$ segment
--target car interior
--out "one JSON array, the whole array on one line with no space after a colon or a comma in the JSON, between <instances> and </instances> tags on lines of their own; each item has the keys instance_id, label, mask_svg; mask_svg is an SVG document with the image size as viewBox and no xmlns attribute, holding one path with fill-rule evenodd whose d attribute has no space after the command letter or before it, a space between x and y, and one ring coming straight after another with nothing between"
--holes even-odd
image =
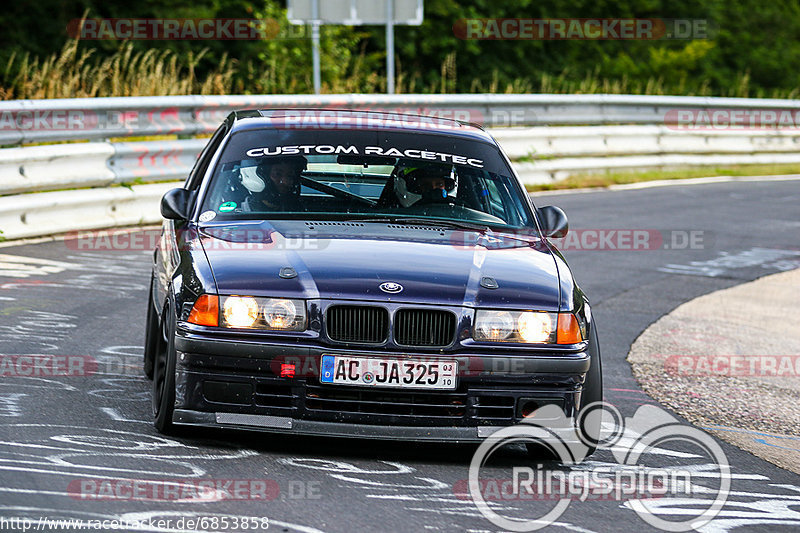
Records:
<instances>
[{"instance_id":1,"label":"car interior","mask_svg":"<svg viewBox=\"0 0 800 533\"><path fill-rule=\"evenodd\" d=\"M516 194L509 189L509 180L477 168L449 164L457 185L449 194L440 198L421 198L411 206L404 206L399 202L395 184L402 169L412 165L419 165L419 161L375 156L353 156L339 155L336 159L312 156L307 167L300 175L299 205L302 212L360 215L428 216L516 226L523 225L524 217L520 215L521 206ZM204 210L216 210L220 205L233 203L237 206L230 215L264 212L264 219L270 213L289 212L283 209L269 209L247 198L257 198L261 191L250 191L244 184L255 172L256 161L251 160L223 163L204 201Z\"/></svg>"}]
</instances>

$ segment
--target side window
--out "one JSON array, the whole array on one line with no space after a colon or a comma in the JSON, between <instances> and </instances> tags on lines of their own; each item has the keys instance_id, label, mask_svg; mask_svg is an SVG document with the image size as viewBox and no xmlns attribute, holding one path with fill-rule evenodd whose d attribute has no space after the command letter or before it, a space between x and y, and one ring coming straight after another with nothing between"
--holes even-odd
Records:
<instances>
[{"instance_id":1,"label":"side window","mask_svg":"<svg viewBox=\"0 0 800 533\"><path fill-rule=\"evenodd\" d=\"M509 190L509 184L506 180L495 174L490 174L484 181L485 187L487 194L485 199L488 203L489 213L503 220L508 224L513 225L518 225L526 223L525 211L520 200L519 195L515 194L513 190Z\"/></svg>"},{"instance_id":2,"label":"side window","mask_svg":"<svg viewBox=\"0 0 800 533\"><path fill-rule=\"evenodd\" d=\"M185 184L185 188L192 190L196 190L199 186L200 182L206 171L209 163L224 136L227 132L227 124L223 124L216 131L198 157Z\"/></svg>"}]
</instances>

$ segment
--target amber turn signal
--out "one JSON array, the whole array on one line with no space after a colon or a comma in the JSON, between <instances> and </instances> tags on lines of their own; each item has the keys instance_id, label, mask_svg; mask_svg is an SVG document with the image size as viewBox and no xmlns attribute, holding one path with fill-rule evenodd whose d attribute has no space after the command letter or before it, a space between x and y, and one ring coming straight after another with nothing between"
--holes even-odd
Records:
<instances>
[{"instance_id":1,"label":"amber turn signal","mask_svg":"<svg viewBox=\"0 0 800 533\"><path fill-rule=\"evenodd\" d=\"M581 342L583 341L578 321L572 313L559 313L558 317L557 332L557 344L573 344Z\"/></svg>"},{"instance_id":2,"label":"amber turn signal","mask_svg":"<svg viewBox=\"0 0 800 533\"><path fill-rule=\"evenodd\" d=\"M203 294L198 297L194 304L188 319L188 322L199 325L208 326L219 326L219 306L218 297L215 295Z\"/></svg>"}]
</instances>

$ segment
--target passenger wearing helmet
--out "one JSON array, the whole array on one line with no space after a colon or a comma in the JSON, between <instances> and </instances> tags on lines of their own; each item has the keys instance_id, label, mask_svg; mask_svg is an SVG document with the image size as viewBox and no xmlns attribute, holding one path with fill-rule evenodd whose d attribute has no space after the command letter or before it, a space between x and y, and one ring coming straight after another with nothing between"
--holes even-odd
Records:
<instances>
[{"instance_id":1,"label":"passenger wearing helmet","mask_svg":"<svg viewBox=\"0 0 800 533\"><path fill-rule=\"evenodd\" d=\"M245 207L254 211L263 211L265 206L270 209L286 211L295 211L300 209L301 174L307 165L307 160L301 156L287 156L285 157L267 158L256 166L254 171L242 173L242 184L250 191L251 195L245 202Z\"/></svg>"},{"instance_id":2,"label":"passenger wearing helmet","mask_svg":"<svg viewBox=\"0 0 800 533\"><path fill-rule=\"evenodd\" d=\"M399 203L404 207L421 204L442 202L455 204L458 181L452 166L432 164L422 166L406 167L398 172L394 182L394 189Z\"/></svg>"}]
</instances>

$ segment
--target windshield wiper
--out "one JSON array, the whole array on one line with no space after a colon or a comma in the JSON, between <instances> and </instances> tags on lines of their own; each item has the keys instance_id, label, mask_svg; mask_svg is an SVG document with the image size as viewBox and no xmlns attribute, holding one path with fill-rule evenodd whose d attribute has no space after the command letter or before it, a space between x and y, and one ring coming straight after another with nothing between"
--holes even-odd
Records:
<instances>
[{"instance_id":1,"label":"windshield wiper","mask_svg":"<svg viewBox=\"0 0 800 533\"><path fill-rule=\"evenodd\" d=\"M356 218L356 216L346 221L372 222L386 222L396 224L421 225L461 229L482 232L490 231L489 227L483 224L457 220L450 220L430 219L422 217L392 216L384 217L372 217Z\"/></svg>"}]
</instances>

